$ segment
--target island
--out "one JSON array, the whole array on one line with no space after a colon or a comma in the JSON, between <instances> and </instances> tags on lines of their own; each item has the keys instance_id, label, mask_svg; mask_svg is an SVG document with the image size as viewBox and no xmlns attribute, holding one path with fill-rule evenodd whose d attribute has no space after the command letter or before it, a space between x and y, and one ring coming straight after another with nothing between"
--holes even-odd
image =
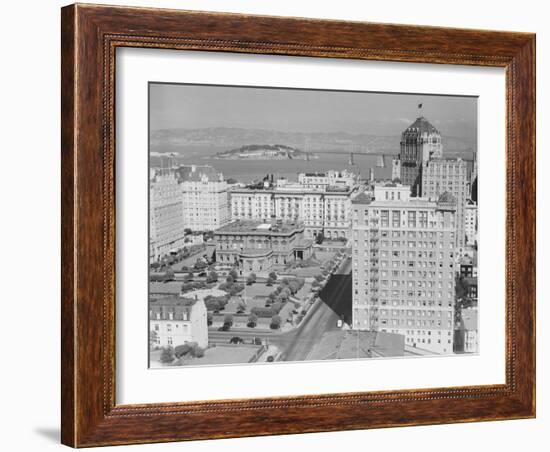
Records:
<instances>
[{"instance_id":1,"label":"island","mask_svg":"<svg viewBox=\"0 0 550 452\"><path fill-rule=\"evenodd\" d=\"M250 145L245 145L238 148L227 151L220 152L216 154L215 158L220 159L242 159L265 160L290 160L294 159L303 160L307 160L309 154L291 146L279 144L252 144Z\"/></svg>"}]
</instances>

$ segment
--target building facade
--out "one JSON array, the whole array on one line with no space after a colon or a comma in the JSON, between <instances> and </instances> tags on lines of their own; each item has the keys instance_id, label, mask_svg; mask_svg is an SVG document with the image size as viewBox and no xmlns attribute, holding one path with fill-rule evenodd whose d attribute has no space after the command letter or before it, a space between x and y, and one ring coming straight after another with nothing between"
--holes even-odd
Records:
<instances>
[{"instance_id":1,"label":"building facade","mask_svg":"<svg viewBox=\"0 0 550 452\"><path fill-rule=\"evenodd\" d=\"M346 170L340 171L330 170L325 172L307 173L300 173L298 176L298 181L301 186L305 188L324 189L331 186L334 187L345 187L352 188L357 182L357 176L353 173Z\"/></svg>"},{"instance_id":2,"label":"building facade","mask_svg":"<svg viewBox=\"0 0 550 452\"><path fill-rule=\"evenodd\" d=\"M149 225L150 229L149 238L149 258L150 262L155 261L175 250L182 248L184 245L184 226L182 221L183 209L181 194L181 187L177 175L173 169L159 169L157 170L151 170L149 182L150 203L149 214Z\"/></svg>"},{"instance_id":3,"label":"building facade","mask_svg":"<svg viewBox=\"0 0 550 452\"><path fill-rule=\"evenodd\" d=\"M178 170L181 182L181 191L183 211L183 223L185 228L189 228L195 231L212 231L228 223L229 221L229 197L227 184L224 179L222 174L216 172L211 166L193 166L180 167Z\"/></svg>"},{"instance_id":4,"label":"building facade","mask_svg":"<svg viewBox=\"0 0 550 452\"><path fill-rule=\"evenodd\" d=\"M476 244L477 240L478 228L478 214L477 203L471 200L467 200L465 206L464 233L465 231L466 243L468 245L472 245Z\"/></svg>"},{"instance_id":5,"label":"building facade","mask_svg":"<svg viewBox=\"0 0 550 452\"><path fill-rule=\"evenodd\" d=\"M411 192L413 196L420 196L422 192L422 165L430 159L442 157L442 145L440 132L424 117L419 117L401 134L399 161L392 163L392 169L399 167L401 184L411 186Z\"/></svg>"},{"instance_id":6,"label":"building facade","mask_svg":"<svg viewBox=\"0 0 550 452\"><path fill-rule=\"evenodd\" d=\"M305 228L305 237L314 238L322 233L324 237L331 239L340 238L349 238L351 227L351 197L355 193L353 188L327 186L322 189L304 188L295 184L263 189L235 188L230 192L231 204L231 219L236 220L258 220L269 221L275 218L285 221L302 222Z\"/></svg>"},{"instance_id":7,"label":"building facade","mask_svg":"<svg viewBox=\"0 0 550 452\"><path fill-rule=\"evenodd\" d=\"M199 347L206 348L208 344L207 310L203 301L185 298L178 296L170 296L149 302L149 325L152 344L158 346L170 346L175 347L186 343L195 342Z\"/></svg>"},{"instance_id":8,"label":"building facade","mask_svg":"<svg viewBox=\"0 0 550 452\"><path fill-rule=\"evenodd\" d=\"M375 186L374 199L362 193L353 200L353 298L352 329L388 332L405 336L405 346L424 349L434 353L445 354L453 352L453 345L455 290L455 241L456 201L451 194L445 193L435 202L422 198L410 198L410 187L399 184L388 184L384 186Z\"/></svg>"},{"instance_id":9,"label":"building facade","mask_svg":"<svg viewBox=\"0 0 550 452\"><path fill-rule=\"evenodd\" d=\"M274 266L283 266L296 260L306 259L311 256L312 240L304 238L304 225L297 222L266 222L255 220L236 220L215 231L214 236L216 244L216 261L225 264L238 266L242 275L251 272L267 272Z\"/></svg>"},{"instance_id":10,"label":"building facade","mask_svg":"<svg viewBox=\"0 0 550 452\"><path fill-rule=\"evenodd\" d=\"M421 193L422 197L435 201L444 193L450 193L457 199L456 238L456 243L461 253L466 243L465 220L466 201L469 195L467 162L461 159L445 159L437 158L426 161L422 166L422 176Z\"/></svg>"}]
</instances>

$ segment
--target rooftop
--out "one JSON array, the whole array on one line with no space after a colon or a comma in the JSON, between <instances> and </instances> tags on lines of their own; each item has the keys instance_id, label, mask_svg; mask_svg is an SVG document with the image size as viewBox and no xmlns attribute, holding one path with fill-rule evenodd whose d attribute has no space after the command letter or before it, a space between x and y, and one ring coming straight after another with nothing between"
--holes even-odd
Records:
<instances>
[{"instance_id":1,"label":"rooftop","mask_svg":"<svg viewBox=\"0 0 550 452\"><path fill-rule=\"evenodd\" d=\"M160 298L154 301L150 300L150 306L167 307L190 307L195 304L197 300L193 298L188 298L175 295L173 296L169 296L162 298Z\"/></svg>"},{"instance_id":2,"label":"rooftop","mask_svg":"<svg viewBox=\"0 0 550 452\"><path fill-rule=\"evenodd\" d=\"M371 204L372 200L372 196L367 195L366 193L362 192L353 199L352 200L352 204Z\"/></svg>"},{"instance_id":3,"label":"rooftop","mask_svg":"<svg viewBox=\"0 0 550 452\"><path fill-rule=\"evenodd\" d=\"M416 119L405 131L404 133L417 133L422 134L426 133L431 134L439 134L439 132L425 117L421 116Z\"/></svg>"},{"instance_id":4,"label":"rooftop","mask_svg":"<svg viewBox=\"0 0 550 452\"><path fill-rule=\"evenodd\" d=\"M185 166L180 166L176 171L181 182L197 182L201 181L203 176L207 176L210 181L219 181L219 174L212 166L206 165L187 165Z\"/></svg>"}]
</instances>

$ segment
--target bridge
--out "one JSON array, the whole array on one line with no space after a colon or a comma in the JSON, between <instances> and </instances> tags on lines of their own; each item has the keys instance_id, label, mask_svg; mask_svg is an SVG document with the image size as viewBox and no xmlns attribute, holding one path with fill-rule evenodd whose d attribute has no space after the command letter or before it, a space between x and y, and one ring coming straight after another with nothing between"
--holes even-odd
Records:
<instances>
[{"instance_id":1,"label":"bridge","mask_svg":"<svg viewBox=\"0 0 550 452\"><path fill-rule=\"evenodd\" d=\"M349 165L355 165L355 157L368 156L377 156L377 162L376 166L381 167L385 167L385 162L384 157L391 155L386 153L367 150L368 151L345 151L345 152L334 150L326 150L322 151L310 151L306 152L306 160L310 161L311 157L315 155L325 154L338 155L349 155L348 162Z\"/></svg>"}]
</instances>

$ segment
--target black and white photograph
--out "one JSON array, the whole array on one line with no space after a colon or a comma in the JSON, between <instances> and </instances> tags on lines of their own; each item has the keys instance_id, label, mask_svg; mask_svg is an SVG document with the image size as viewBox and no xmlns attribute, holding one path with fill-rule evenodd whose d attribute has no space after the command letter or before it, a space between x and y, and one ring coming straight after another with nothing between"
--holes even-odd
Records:
<instances>
[{"instance_id":1,"label":"black and white photograph","mask_svg":"<svg viewBox=\"0 0 550 452\"><path fill-rule=\"evenodd\" d=\"M423 93L398 93L150 82L149 87L149 224L148 263L148 292L149 368L159 368L332 360L379 359L474 354L479 352L478 309L478 97Z\"/></svg>"}]
</instances>

